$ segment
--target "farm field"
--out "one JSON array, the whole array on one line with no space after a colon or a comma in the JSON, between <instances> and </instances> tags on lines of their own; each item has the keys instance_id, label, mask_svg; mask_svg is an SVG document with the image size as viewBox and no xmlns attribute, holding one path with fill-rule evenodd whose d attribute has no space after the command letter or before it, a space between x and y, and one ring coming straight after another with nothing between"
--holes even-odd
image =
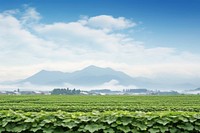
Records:
<instances>
[{"instance_id":1,"label":"farm field","mask_svg":"<svg viewBox=\"0 0 200 133\"><path fill-rule=\"evenodd\" d=\"M16 132L29 133L95 133L183 133L200 133L200 96L196 95L163 96L99 96L55 95L21 95L17 96L13 95L0 95L0 133Z\"/></svg>"},{"instance_id":2,"label":"farm field","mask_svg":"<svg viewBox=\"0 0 200 133\"><path fill-rule=\"evenodd\" d=\"M38 112L42 110L45 111L56 111L60 110L70 112L90 112L94 110L101 111L99 112L106 111L118 110L129 111L141 111L145 112L164 111L181 111L196 112L200 112L200 95L189 95L167 96L117 96L113 95L109 96L101 96L67 95L18 95L20 96L12 95L0 95L0 110L22 110L26 112L28 111L33 112Z\"/></svg>"}]
</instances>

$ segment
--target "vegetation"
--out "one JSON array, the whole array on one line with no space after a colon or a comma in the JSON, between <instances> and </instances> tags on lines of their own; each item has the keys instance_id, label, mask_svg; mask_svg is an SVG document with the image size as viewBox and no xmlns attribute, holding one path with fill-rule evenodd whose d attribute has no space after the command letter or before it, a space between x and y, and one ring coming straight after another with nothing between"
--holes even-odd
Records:
<instances>
[{"instance_id":1,"label":"vegetation","mask_svg":"<svg viewBox=\"0 0 200 133\"><path fill-rule=\"evenodd\" d=\"M17 110L30 111L34 111L38 112L42 110L47 111L55 111L60 110L70 112L75 112L79 111L84 112L90 112L94 110L103 111L117 110L132 111L141 111L145 112L160 111L181 111L200 112L200 95L190 95L168 96L95 96L73 95L18 95L20 96L12 95L0 95L0 110L10 110L8 109Z\"/></svg>"},{"instance_id":2,"label":"vegetation","mask_svg":"<svg viewBox=\"0 0 200 133\"><path fill-rule=\"evenodd\" d=\"M53 95L75 95L80 94L80 90L75 90L77 89L70 90L68 87L67 89L63 88L59 89L61 88L57 88L55 89L50 93Z\"/></svg>"},{"instance_id":3,"label":"vegetation","mask_svg":"<svg viewBox=\"0 0 200 133\"><path fill-rule=\"evenodd\" d=\"M91 133L143 133L200 133L200 95L159 96L95 96L73 95L18 95L20 96L12 95L0 95L0 133L16 132L29 133L82 133L80 132Z\"/></svg>"},{"instance_id":4,"label":"vegetation","mask_svg":"<svg viewBox=\"0 0 200 133\"><path fill-rule=\"evenodd\" d=\"M166 133L166 132L175 133L187 132L198 133L200 130L200 113L176 112L177 113L167 112L162 112L148 113L138 112L116 111L101 112L95 111L87 113L79 112L69 113L60 111L54 112L24 112L4 111L0 111L0 132L25 132L23 133L31 132L42 133L40 132L49 133L71 133L77 132L96 133L100 132L105 133L132 133L130 132L139 133L157 133L155 132Z\"/></svg>"},{"instance_id":5,"label":"vegetation","mask_svg":"<svg viewBox=\"0 0 200 133\"><path fill-rule=\"evenodd\" d=\"M123 92L126 93L147 93L149 91L146 89L124 89Z\"/></svg>"}]
</instances>

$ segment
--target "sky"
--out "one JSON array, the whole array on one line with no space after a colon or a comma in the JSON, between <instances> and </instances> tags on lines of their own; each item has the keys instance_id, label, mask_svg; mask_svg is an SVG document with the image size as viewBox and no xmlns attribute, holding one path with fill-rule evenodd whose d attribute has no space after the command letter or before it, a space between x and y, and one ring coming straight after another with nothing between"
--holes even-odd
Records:
<instances>
[{"instance_id":1,"label":"sky","mask_svg":"<svg viewBox=\"0 0 200 133\"><path fill-rule=\"evenodd\" d=\"M65 72L71 72L85 67L91 65L96 65L102 67L110 67L116 70L122 71L134 77L146 77L154 79L170 79L174 81L181 81L200 79L200 56L199 52L200 46L200 0L106 0L19 0L0 0L0 63L0 81L7 81L23 79L43 69L48 70L57 70Z\"/></svg>"}]
</instances>

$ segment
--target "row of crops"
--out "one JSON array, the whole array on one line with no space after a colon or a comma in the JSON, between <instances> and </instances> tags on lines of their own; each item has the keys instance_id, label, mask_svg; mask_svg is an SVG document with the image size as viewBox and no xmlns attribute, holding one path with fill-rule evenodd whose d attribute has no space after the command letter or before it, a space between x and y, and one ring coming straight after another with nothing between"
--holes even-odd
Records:
<instances>
[{"instance_id":1,"label":"row of crops","mask_svg":"<svg viewBox=\"0 0 200 133\"><path fill-rule=\"evenodd\" d=\"M19 132L26 133L200 133L200 96L198 95L161 96L69 96L65 95L55 96L50 95L46 96L38 95L21 95L17 96L11 95L0 95L0 133L15 133Z\"/></svg>"},{"instance_id":2,"label":"row of crops","mask_svg":"<svg viewBox=\"0 0 200 133\"><path fill-rule=\"evenodd\" d=\"M7 110L11 109L16 111L17 110L30 111L34 112L38 112L42 110L47 111L55 111L60 110L70 112L90 112L94 110L103 111L119 110L130 111L141 111L145 112L162 111L183 111L196 112L200 112L200 95L191 95L169 96L66 96L62 96L64 95L58 96L37 96L33 95L27 96L14 96L2 95L0 98L0 110Z\"/></svg>"}]
</instances>

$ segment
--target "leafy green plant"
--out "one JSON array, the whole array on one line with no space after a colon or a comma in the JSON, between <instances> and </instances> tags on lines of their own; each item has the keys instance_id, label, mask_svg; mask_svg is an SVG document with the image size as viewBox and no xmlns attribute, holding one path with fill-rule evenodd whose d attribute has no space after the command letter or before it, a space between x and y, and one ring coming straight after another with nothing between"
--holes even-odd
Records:
<instances>
[{"instance_id":1,"label":"leafy green plant","mask_svg":"<svg viewBox=\"0 0 200 133\"><path fill-rule=\"evenodd\" d=\"M200 132L200 113L190 112L147 112L149 113L141 112L117 111L110 111L100 112L96 111L90 112L73 112L71 113L62 111L52 112L40 111L42 112L31 112L15 111L10 110L6 111L0 111L0 132L4 133L9 132L21 132L28 133L26 132L41 133L41 132L48 133L67 133L74 132L96 133L100 132L107 133L116 133L114 132L123 133L158 133L175 133L179 132L198 133Z\"/></svg>"}]
</instances>

